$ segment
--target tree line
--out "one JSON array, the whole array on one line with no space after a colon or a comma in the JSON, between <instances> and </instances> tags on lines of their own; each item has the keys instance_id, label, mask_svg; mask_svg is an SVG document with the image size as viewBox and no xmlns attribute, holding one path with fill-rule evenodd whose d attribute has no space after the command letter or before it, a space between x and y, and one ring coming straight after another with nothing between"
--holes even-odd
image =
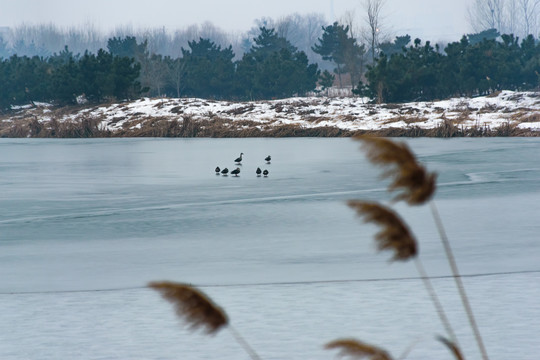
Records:
<instances>
[{"instance_id":1,"label":"tree line","mask_svg":"<svg viewBox=\"0 0 540 360\"><path fill-rule=\"evenodd\" d=\"M412 45L410 36L397 36L394 41L380 43L375 50L358 43L347 26L336 23L321 27L322 32L310 49L333 67L322 72L318 65L310 62L305 52L300 50L273 28L260 27L257 35L252 39L250 48L238 59L231 45L225 47L205 38L189 41L187 47L181 47L181 56L175 57L153 53L148 48L148 41L139 42L134 36L108 38L106 49L99 49L95 55L88 51L75 55L67 46L60 52L47 57L14 55L0 60L0 108L40 101L62 104L74 104L82 100L96 103L112 99L121 100L148 96L193 97L236 100L257 100L301 96L331 87L336 79L341 86L343 76L347 76L355 86L353 93L381 102L395 102L442 99L454 96L470 96L484 94L503 89L524 90L538 87L540 68L540 46L532 35L521 41L512 35L500 35L493 29L465 36L460 41L447 44L445 48L415 39Z\"/></svg>"},{"instance_id":2,"label":"tree line","mask_svg":"<svg viewBox=\"0 0 540 360\"><path fill-rule=\"evenodd\" d=\"M540 85L540 44L531 34L521 41L515 36L507 34L499 35L496 30L492 29L476 34L462 37L460 41L449 43L442 52L438 45L432 46L428 40L424 45L420 39L415 39L413 44L408 46L411 37L397 37L393 43L382 44L381 49L383 49L373 65L368 66L364 82L360 82L353 92L357 94L367 96L380 102L398 102L443 99L456 96L469 96L484 95L501 90L525 90L538 89Z\"/></svg>"},{"instance_id":3,"label":"tree line","mask_svg":"<svg viewBox=\"0 0 540 360\"><path fill-rule=\"evenodd\" d=\"M15 105L22 105L37 102L53 102L60 105L73 104L77 102L77 98L83 94L88 101L99 103L108 98L129 99L138 97L141 92L141 88L138 79L140 71L140 65L134 59L127 57L116 57L104 50L99 50L97 54L86 52L81 56L75 56L66 48L59 53L47 58L35 56L31 57L14 55L0 62L0 108L5 109Z\"/></svg>"},{"instance_id":4,"label":"tree line","mask_svg":"<svg viewBox=\"0 0 540 360\"><path fill-rule=\"evenodd\" d=\"M108 39L107 50L100 49L95 55L87 51L82 55L74 55L68 48L47 58L35 56L31 57L14 55L0 62L0 106L5 109L10 106L42 101L60 104L73 104L81 100L97 103L107 99L130 99L149 94L177 97L186 96L208 98L245 100L281 98L304 94L315 89L320 73L318 64L310 64L305 53L299 50L273 30L261 26L259 35L253 39L253 44L240 60L234 61L235 56L231 46L224 48L207 39L189 41L187 49L182 48L182 56L177 58L149 53L146 42L139 43L134 37Z\"/></svg>"}]
</instances>

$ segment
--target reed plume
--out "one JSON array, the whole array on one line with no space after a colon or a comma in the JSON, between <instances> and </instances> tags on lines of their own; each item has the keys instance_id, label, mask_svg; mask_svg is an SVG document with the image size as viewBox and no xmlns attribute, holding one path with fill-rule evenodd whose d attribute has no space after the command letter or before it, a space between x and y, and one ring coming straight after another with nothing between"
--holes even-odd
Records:
<instances>
[{"instance_id":1,"label":"reed plume","mask_svg":"<svg viewBox=\"0 0 540 360\"><path fill-rule=\"evenodd\" d=\"M366 150L368 159L373 163L380 166L388 168L382 175L383 178L392 178L393 180L389 187L389 191L400 190L403 191L395 197L396 201L402 200L406 201L409 205L419 205L424 203L432 197L436 188L436 173L428 173L424 167L418 163L415 156L405 143L396 143L390 140L382 138L366 136L358 136L353 139L362 141L362 147Z\"/></svg>"},{"instance_id":2,"label":"reed plume","mask_svg":"<svg viewBox=\"0 0 540 360\"><path fill-rule=\"evenodd\" d=\"M456 359L457 360L465 360L464 356L462 355L461 351L457 345L451 341L439 335L436 339L446 345L448 348L452 353Z\"/></svg>"},{"instance_id":3,"label":"reed plume","mask_svg":"<svg viewBox=\"0 0 540 360\"><path fill-rule=\"evenodd\" d=\"M420 205L430 200L433 196L436 186L436 173L428 173L425 168L418 163L415 156L405 143L399 144L387 139L367 136L357 136L353 138L362 141L362 146L367 152L368 159L376 165L388 168L382 175L383 179L390 176L393 180L389 187L389 191L402 189L402 193L395 197L395 201L404 200L410 205ZM473 314L456 262L435 204L432 200L430 204L432 214L435 220L454 279L472 329L483 359L488 360L487 352ZM423 276L424 281L430 280Z\"/></svg>"},{"instance_id":4,"label":"reed plume","mask_svg":"<svg viewBox=\"0 0 540 360\"><path fill-rule=\"evenodd\" d=\"M220 307L215 304L203 293L197 289L187 284L168 282L152 282L147 286L161 293L163 297L174 305L177 315L188 323L191 329L204 328L208 334L213 334L228 324L228 319L226 314Z\"/></svg>"},{"instance_id":5,"label":"reed plume","mask_svg":"<svg viewBox=\"0 0 540 360\"><path fill-rule=\"evenodd\" d=\"M382 349L375 346L364 343L354 339L340 339L327 343L325 346L326 349L339 349L340 351L339 356L351 356L359 359L366 358L370 360L393 360L389 353Z\"/></svg>"},{"instance_id":6,"label":"reed plume","mask_svg":"<svg viewBox=\"0 0 540 360\"><path fill-rule=\"evenodd\" d=\"M357 200L349 200L348 205L356 210L358 215L365 217L365 222L372 222L382 227L382 230L376 234L379 250L394 250L395 254L392 260L398 260L405 261L414 257L416 267L419 273L443 325L450 336L457 344L457 339L438 297L420 260L417 256L418 249L416 240L402 219L392 210L379 204Z\"/></svg>"},{"instance_id":7,"label":"reed plume","mask_svg":"<svg viewBox=\"0 0 540 360\"><path fill-rule=\"evenodd\" d=\"M379 204L357 200L349 200L348 205L356 210L357 214L364 217L366 222L372 222L382 227L382 230L376 234L377 246L379 250L394 250L394 255L392 260L396 260L405 261L417 255L417 242L403 221L394 211Z\"/></svg>"},{"instance_id":8,"label":"reed plume","mask_svg":"<svg viewBox=\"0 0 540 360\"><path fill-rule=\"evenodd\" d=\"M164 282L151 282L147 286L161 293L163 297L174 305L177 315L188 323L191 329L204 328L208 334L214 334L222 328L227 326L237 342L248 354L254 360L261 360L255 351L240 334L239 332L230 325L226 313L208 297L204 293L192 286L187 284L162 281Z\"/></svg>"}]
</instances>

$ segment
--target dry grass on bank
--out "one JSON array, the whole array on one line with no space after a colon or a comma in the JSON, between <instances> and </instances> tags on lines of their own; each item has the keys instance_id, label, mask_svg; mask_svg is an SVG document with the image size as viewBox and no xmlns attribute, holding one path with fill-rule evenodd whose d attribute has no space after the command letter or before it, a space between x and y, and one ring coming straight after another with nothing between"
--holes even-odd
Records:
<instances>
[{"instance_id":1,"label":"dry grass on bank","mask_svg":"<svg viewBox=\"0 0 540 360\"><path fill-rule=\"evenodd\" d=\"M458 124L454 121L446 119L434 128L428 129L413 125L404 128L386 128L378 130L368 130L352 131L330 126L310 127L305 127L292 124L262 124L258 122L243 120L234 121L216 116L212 119L200 120L187 116L183 120L163 118L149 118L124 122L123 126L114 131L100 127L103 119L86 117L75 120L59 121L54 118L50 120L39 121L37 117L33 116L10 121L0 121L0 137L9 138L91 138L114 137L181 137L230 138L269 137L348 137L356 135L371 135L385 137L437 137L441 138L464 137L527 137L540 136L540 132L521 129L510 123L506 123L496 128L480 125L467 128ZM535 121L537 117L533 116L529 121Z\"/></svg>"},{"instance_id":2,"label":"dry grass on bank","mask_svg":"<svg viewBox=\"0 0 540 360\"><path fill-rule=\"evenodd\" d=\"M460 99L429 103L385 104L367 104L356 98L329 99L313 98L301 99L297 98L272 101L236 103L196 99L141 99L131 102L102 104L98 106L73 106L57 107L45 104L35 104L0 114L0 137L17 138L79 138L102 137L200 137L213 138L276 137L348 137L361 134L389 137L443 137L540 136L536 123L540 123L540 95L528 93L504 93L495 98L482 98Z\"/></svg>"}]
</instances>

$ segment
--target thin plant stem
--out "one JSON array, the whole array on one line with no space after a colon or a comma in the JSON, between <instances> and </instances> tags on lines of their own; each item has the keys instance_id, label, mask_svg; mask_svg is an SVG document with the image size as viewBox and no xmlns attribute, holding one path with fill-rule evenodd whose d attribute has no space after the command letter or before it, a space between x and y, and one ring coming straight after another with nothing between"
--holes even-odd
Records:
<instances>
[{"instance_id":1,"label":"thin plant stem","mask_svg":"<svg viewBox=\"0 0 540 360\"><path fill-rule=\"evenodd\" d=\"M259 356L255 351L248 343L240 334L239 332L230 325L228 327L235 339L240 345L248 354L253 360L262 360Z\"/></svg>"},{"instance_id":2,"label":"thin plant stem","mask_svg":"<svg viewBox=\"0 0 540 360\"><path fill-rule=\"evenodd\" d=\"M419 273L430 296L435 306L437 312L447 332L451 338L454 343L459 346L457 342L457 338L445 313L443 308L428 276L422 263L417 256L415 259L415 264Z\"/></svg>"},{"instance_id":3,"label":"thin plant stem","mask_svg":"<svg viewBox=\"0 0 540 360\"><path fill-rule=\"evenodd\" d=\"M431 211L433 216L442 241L453 275L457 287L471 327L473 331L483 359L489 360L486 349L483 343L481 335L474 317L473 312L466 294L464 286L456 264L455 258L452 252L449 241L443 226L442 221L434 201L430 201L430 205Z\"/></svg>"},{"instance_id":4,"label":"thin plant stem","mask_svg":"<svg viewBox=\"0 0 540 360\"><path fill-rule=\"evenodd\" d=\"M406 348L403 352L396 360L404 360L418 343L419 343L420 339L417 339Z\"/></svg>"}]
</instances>

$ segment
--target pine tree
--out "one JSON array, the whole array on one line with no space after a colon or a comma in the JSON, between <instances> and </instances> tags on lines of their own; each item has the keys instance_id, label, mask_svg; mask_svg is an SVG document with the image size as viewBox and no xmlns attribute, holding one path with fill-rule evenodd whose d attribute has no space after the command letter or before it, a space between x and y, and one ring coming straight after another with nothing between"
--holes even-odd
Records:
<instances>
[{"instance_id":1,"label":"pine tree","mask_svg":"<svg viewBox=\"0 0 540 360\"><path fill-rule=\"evenodd\" d=\"M349 27L335 23L326 27L322 27L323 33L317 44L312 47L313 51L321 56L323 60L331 61L337 66L335 71L338 75L340 87L343 87L341 75L346 72L350 72L353 78L358 77L363 71L363 59L365 52L365 48L357 44L355 39L348 35Z\"/></svg>"},{"instance_id":2,"label":"pine tree","mask_svg":"<svg viewBox=\"0 0 540 360\"><path fill-rule=\"evenodd\" d=\"M336 77L327 70L324 70L320 76L319 80L319 84L324 92L325 89L326 91L327 97L328 95L328 89L333 86L334 81Z\"/></svg>"},{"instance_id":3,"label":"pine tree","mask_svg":"<svg viewBox=\"0 0 540 360\"><path fill-rule=\"evenodd\" d=\"M50 82L54 91L54 99L61 105L76 104L76 97L82 93L79 68L74 57L71 56L64 58L65 54L61 58L61 62L59 59L50 59L48 63L54 64Z\"/></svg>"},{"instance_id":4,"label":"pine tree","mask_svg":"<svg viewBox=\"0 0 540 360\"><path fill-rule=\"evenodd\" d=\"M108 39L107 44L107 48L108 52L114 56L127 57L134 58L138 61L147 54L147 39L142 43L138 44L136 37L132 36L126 36L125 38L115 37Z\"/></svg>"},{"instance_id":5,"label":"pine tree","mask_svg":"<svg viewBox=\"0 0 540 360\"><path fill-rule=\"evenodd\" d=\"M402 53L411 40L411 38L408 34L403 36L396 36L393 42L384 42L379 45L380 51L390 57L394 54Z\"/></svg>"},{"instance_id":6,"label":"pine tree","mask_svg":"<svg viewBox=\"0 0 540 360\"><path fill-rule=\"evenodd\" d=\"M248 53L244 54L243 59L237 62L237 74L236 89L238 94L249 99L260 99L281 98L304 94L315 89L318 78L320 73L316 64L310 64L306 55L303 51L299 51L284 38L278 36L273 29L268 29L261 27L259 36L254 39L254 44Z\"/></svg>"},{"instance_id":7,"label":"pine tree","mask_svg":"<svg viewBox=\"0 0 540 360\"><path fill-rule=\"evenodd\" d=\"M185 88L184 92L188 95L199 97L204 97L227 98L232 94L235 67L232 60L235 56L231 46L223 49L208 39L204 39L200 38L199 41L188 41L189 49L182 49L182 61L184 66L185 76Z\"/></svg>"}]
</instances>

